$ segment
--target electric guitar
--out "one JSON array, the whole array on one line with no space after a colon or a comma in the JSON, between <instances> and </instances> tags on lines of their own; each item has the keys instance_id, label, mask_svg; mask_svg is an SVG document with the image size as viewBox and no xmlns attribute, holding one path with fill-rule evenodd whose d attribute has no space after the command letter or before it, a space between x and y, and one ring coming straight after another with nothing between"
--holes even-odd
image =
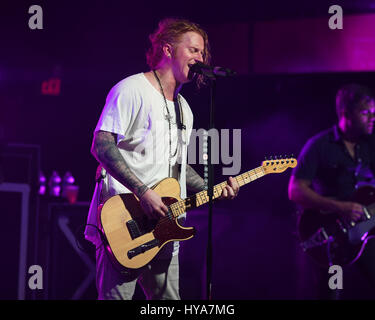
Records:
<instances>
[{"instance_id":1,"label":"electric guitar","mask_svg":"<svg viewBox=\"0 0 375 320\"><path fill-rule=\"evenodd\" d=\"M365 186L356 190L349 201L360 203L364 206L364 211L363 218L359 221L345 221L340 217L338 213L330 212L322 212L318 210L307 209L302 212L298 218L297 227L302 248L316 263L324 267L327 267L333 264L337 264L341 266L354 263L361 255L368 240L375 237L375 188L370 186Z\"/></svg>"},{"instance_id":2,"label":"electric guitar","mask_svg":"<svg viewBox=\"0 0 375 320\"><path fill-rule=\"evenodd\" d=\"M173 178L166 178L157 183L152 189L158 193L168 208L168 215L157 220L152 220L143 212L137 197L133 193L115 195L107 200L102 207L98 216L98 224L105 236L107 241L106 246L113 260L118 262L124 267L131 269L138 269L151 261L165 244L171 241L180 241L192 238L196 230L192 227L183 227L178 224L177 218L188 210L201 206L210 200L206 189L186 199L180 199L180 186L177 180ZM266 175L272 173L280 173L289 168L294 168L298 161L294 158L264 160L260 166L235 177L239 185L242 186ZM213 199L220 197L223 189L228 183L223 182L213 187Z\"/></svg>"}]
</instances>

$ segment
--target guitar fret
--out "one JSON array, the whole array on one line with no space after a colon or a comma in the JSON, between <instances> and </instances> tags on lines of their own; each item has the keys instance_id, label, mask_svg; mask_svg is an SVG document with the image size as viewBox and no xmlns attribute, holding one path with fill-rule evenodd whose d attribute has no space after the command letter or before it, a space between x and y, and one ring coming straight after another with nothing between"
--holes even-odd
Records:
<instances>
[{"instance_id":1,"label":"guitar fret","mask_svg":"<svg viewBox=\"0 0 375 320\"><path fill-rule=\"evenodd\" d=\"M236 178L237 181L240 187L244 185L245 184L244 179L246 178L243 177L243 173L242 175L238 176L238 178Z\"/></svg>"},{"instance_id":2,"label":"guitar fret","mask_svg":"<svg viewBox=\"0 0 375 320\"><path fill-rule=\"evenodd\" d=\"M175 204L173 204L169 206L171 210L174 217L175 217L175 210L176 212Z\"/></svg>"},{"instance_id":3,"label":"guitar fret","mask_svg":"<svg viewBox=\"0 0 375 320\"><path fill-rule=\"evenodd\" d=\"M248 181L246 180L250 180L247 182L251 182L251 178L249 174L249 172L245 172L242 176L243 176L244 184Z\"/></svg>"},{"instance_id":4,"label":"guitar fret","mask_svg":"<svg viewBox=\"0 0 375 320\"><path fill-rule=\"evenodd\" d=\"M251 178L249 172L245 172L247 173L244 173L245 179L246 179L250 180L248 181L251 182Z\"/></svg>"},{"instance_id":5,"label":"guitar fret","mask_svg":"<svg viewBox=\"0 0 375 320\"><path fill-rule=\"evenodd\" d=\"M175 217L179 215L180 213L180 205L179 207L177 202L175 206L176 208L176 213Z\"/></svg>"},{"instance_id":6,"label":"guitar fret","mask_svg":"<svg viewBox=\"0 0 375 320\"><path fill-rule=\"evenodd\" d=\"M170 205L170 207L172 210L173 215L175 218L184 213L185 211L185 206L183 202L179 201Z\"/></svg>"},{"instance_id":7,"label":"guitar fret","mask_svg":"<svg viewBox=\"0 0 375 320\"><path fill-rule=\"evenodd\" d=\"M198 193L198 200L199 200L198 204L201 205L205 202L203 200L201 194L202 193Z\"/></svg>"},{"instance_id":8,"label":"guitar fret","mask_svg":"<svg viewBox=\"0 0 375 320\"><path fill-rule=\"evenodd\" d=\"M196 206L200 206L201 205L201 201L199 193L197 193L195 198L196 200Z\"/></svg>"},{"instance_id":9,"label":"guitar fret","mask_svg":"<svg viewBox=\"0 0 375 320\"><path fill-rule=\"evenodd\" d=\"M186 206L184 201L180 201L179 203L178 201L179 207L179 213L180 215L184 213L185 211Z\"/></svg>"},{"instance_id":10,"label":"guitar fret","mask_svg":"<svg viewBox=\"0 0 375 320\"><path fill-rule=\"evenodd\" d=\"M197 201L198 199L197 203L198 201L197 205L199 206L205 203L205 201L203 197L204 193L203 195L203 191L198 193L197 194Z\"/></svg>"}]
</instances>

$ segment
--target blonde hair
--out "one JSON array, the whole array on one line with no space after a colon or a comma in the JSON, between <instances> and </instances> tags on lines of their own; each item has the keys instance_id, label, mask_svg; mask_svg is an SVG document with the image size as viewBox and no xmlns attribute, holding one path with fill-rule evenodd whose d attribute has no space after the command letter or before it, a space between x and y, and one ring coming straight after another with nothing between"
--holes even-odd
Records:
<instances>
[{"instance_id":1,"label":"blonde hair","mask_svg":"<svg viewBox=\"0 0 375 320\"><path fill-rule=\"evenodd\" d=\"M175 18L167 18L160 21L157 29L153 33L149 35L151 46L146 54L147 62L148 66L152 69L155 69L160 62L163 56L163 47L165 44L169 44L173 46L179 41L181 36L187 32L195 32L202 36L204 41L203 60L204 64L209 64L211 58L209 45L207 33L197 24L189 21L185 19ZM204 83L202 75L197 78L198 86Z\"/></svg>"}]
</instances>

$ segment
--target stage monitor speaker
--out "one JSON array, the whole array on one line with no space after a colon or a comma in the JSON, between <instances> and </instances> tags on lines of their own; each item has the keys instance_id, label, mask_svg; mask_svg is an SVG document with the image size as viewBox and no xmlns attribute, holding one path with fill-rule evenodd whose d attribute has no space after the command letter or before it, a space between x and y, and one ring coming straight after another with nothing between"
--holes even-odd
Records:
<instances>
[{"instance_id":1,"label":"stage monitor speaker","mask_svg":"<svg viewBox=\"0 0 375 320\"><path fill-rule=\"evenodd\" d=\"M97 299L97 293L95 283L95 246L84 239L83 233L89 207L89 203L85 202L80 202L75 204L63 203L50 203L48 206L49 228L49 245L47 249L47 281L45 295L45 299L54 300L93 300Z\"/></svg>"}]
</instances>

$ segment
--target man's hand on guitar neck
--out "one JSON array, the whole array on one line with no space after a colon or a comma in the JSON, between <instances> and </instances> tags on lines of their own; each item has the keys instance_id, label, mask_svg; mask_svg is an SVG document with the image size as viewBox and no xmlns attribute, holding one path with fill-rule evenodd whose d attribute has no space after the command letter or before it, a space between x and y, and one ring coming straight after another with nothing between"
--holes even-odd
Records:
<instances>
[{"instance_id":1,"label":"man's hand on guitar neck","mask_svg":"<svg viewBox=\"0 0 375 320\"><path fill-rule=\"evenodd\" d=\"M240 188L238 182L233 177L229 177L227 184L223 190L221 196L220 195L219 199L233 199L238 195L239 189Z\"/></svg>"},{"instance_id":2,"label":"man's hand on guitar neck","mask_svg":"<svg viewBox=\"0 0 375 320\"><path fill-rule=\"evenodd\" d=\"M154 190L150 189L148 189L140 198L140 204L144 212L145 213L152 219L158 219L163 216L164 216L168 213L168 209L167 207L163 202L161 198Z\"/></svg>"}]
</instances>

